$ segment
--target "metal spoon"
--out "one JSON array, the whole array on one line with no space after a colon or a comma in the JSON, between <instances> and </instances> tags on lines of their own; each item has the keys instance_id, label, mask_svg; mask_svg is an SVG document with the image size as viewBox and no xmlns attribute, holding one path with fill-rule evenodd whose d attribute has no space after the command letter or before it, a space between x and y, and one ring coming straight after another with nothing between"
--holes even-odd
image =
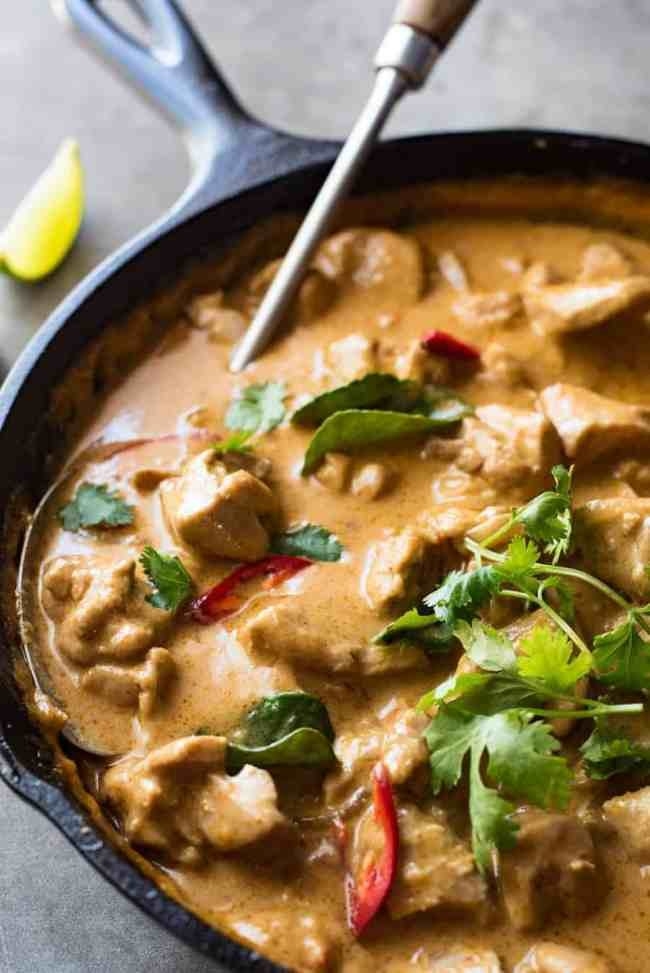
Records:
<instances>
[{"instance_id":1,"label":"metal spoon","mask_svg":"<svg viewBox=\"0 0 650 973\"><path fill-rule=\"evenodd\" d=\"M64 713L65 707L58 699L43 656L43 650L34 636L34 619L38 610L36 606L38 594L34 587L33 569L38 560L39 534L44 518L50 511L50 507L60 490L79 474L89 462L101 462L109 459L114 455L147 440L131 440L122 442L94 442L71 460L59 477L49 488L32 514L24 538L18 570L16 590L17 614L22 654L31 675L37 695ZM86 738L69 718L61 728L62 735L79 748L91 754L103 757L114 757L116 752ZM128 749L131 733L128 728L125 732L124 746L119 748L121 752Z\"/></svg>"},{"instance_id":2,"label":"metal spoon","mask_svg":"<svg viewBox=\"0 0 650 973\"><path fill-rule=\"evenodd\" d=\"M265 348L279 325L306 274L315 251L333 220L339 205L348 193L358 173L369 154L395 104L406 91L420 88L437 59L477 0L400 0L392 23L375 57L376 78L371 95L293 241L250 326L232 355L230 366L232 371L239 372Z\"/></svg>"}]
</instances>

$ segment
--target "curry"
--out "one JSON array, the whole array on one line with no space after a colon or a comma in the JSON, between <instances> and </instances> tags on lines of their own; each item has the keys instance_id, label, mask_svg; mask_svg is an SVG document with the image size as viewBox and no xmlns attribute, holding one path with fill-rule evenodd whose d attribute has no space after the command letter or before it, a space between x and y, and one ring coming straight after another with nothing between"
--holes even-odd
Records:
<instances>
[{"instance_id":1,"label":"curry","mask_svg":"<svg viewBox=\"0 0 650 973\"><path fill-rule=\"evenodd\" d=\"M69 462L39 511L27 577L30 630L45 664L48 686L78 739L98 757L77 756L84 779L121 833L197 915L276 961L296 970L594 973L642 970L647 960L650 845L650 727L644 706L650 679L650 459L650 245L639 235L579 220L546 218L519 187L519 207L479 209L392 205L384 226L371 205L372 224L344 226L323 243L278 339L242 376L228 372L228 358L278 268L249 237L208 269L146 354L101 397L68 448ZM464 186L455 195L479 198L482 189Z\"/></svg>"}]
</instances>

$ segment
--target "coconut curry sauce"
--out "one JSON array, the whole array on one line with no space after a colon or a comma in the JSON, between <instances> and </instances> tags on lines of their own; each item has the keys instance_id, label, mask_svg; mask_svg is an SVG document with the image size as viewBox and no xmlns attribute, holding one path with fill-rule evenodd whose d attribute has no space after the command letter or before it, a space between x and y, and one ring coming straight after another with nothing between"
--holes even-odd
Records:
<instances>
[{"instance_id":1,"label":"coconut curry sauce","mask_svg":"<svg viewBox=\"0 0 650 973\"><path fill-rule=\"evenodd\" d=\"M650 916L650 726L641 710L650 679L647 565L650 561L650 246L641 238L585 223L543 219L543 194L496 186L493 209L479 206L481 187L464 186L430 216L426 189L411 196L408 220L392 200L384 224L341 229L322 245L280 337L242 376L228 373L228 359L277 268L246 240L226 277L214 265L153 349L104 398L69 453L77 456L39 514L28 566L29 621L53 692L80 737L101 754L95 792L129 842L171 880L180 900L220 929L292 969L588 972L644 969Z\"/></svg>"}]
</instances>

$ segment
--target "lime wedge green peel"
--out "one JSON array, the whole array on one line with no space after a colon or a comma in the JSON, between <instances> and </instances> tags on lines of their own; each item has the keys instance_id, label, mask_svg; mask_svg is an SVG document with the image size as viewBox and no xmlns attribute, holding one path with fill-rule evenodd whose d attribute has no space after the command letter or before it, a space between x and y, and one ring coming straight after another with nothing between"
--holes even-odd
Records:
<instances>
[{"instance_id":1,"label":"lime wedge green peel","mask_svg":"<svg viewBox=\"0 0 650 973\"><path fill-rule=\"evenodd\" d=\"M37 281L51 273L63 260L75 241L83 218L84 202L84 177L77 143L70 139L62 144L51 163L17 208L4 231L0 235L0 267L14 277L26 281Z\"/></svg>"}]
</instances>

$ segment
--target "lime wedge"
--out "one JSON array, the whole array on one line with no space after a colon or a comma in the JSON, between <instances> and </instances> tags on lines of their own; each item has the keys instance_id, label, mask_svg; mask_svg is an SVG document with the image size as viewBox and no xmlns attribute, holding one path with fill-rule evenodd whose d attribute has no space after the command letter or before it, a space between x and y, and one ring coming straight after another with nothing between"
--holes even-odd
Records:
<instances>
[{"instance_id":1,"label":"lime wedge","mask_svg":"<svg viewBox=\"0 0 650 973\"><path fill-rule=\"evenodd\" d=\"M83 217L84 201L84 181L78 146L74 140L66 140L60 147L51 163L19 205L0 237L0 266L11 275L24 281L36 281L51 273L62 261L74 243Z\"/></svg>"}]
</instances>

